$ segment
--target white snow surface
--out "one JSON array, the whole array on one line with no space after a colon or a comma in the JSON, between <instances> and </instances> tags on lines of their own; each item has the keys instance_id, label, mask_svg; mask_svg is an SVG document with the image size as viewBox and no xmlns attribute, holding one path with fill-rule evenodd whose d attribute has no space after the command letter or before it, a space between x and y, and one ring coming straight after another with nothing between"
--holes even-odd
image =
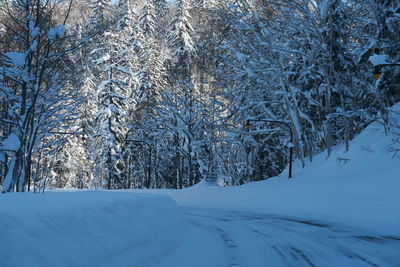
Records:
<instances>
[{"instance_id":1,"label":"white snow surface","mask_svg":"<svg viewBox=\"0 0 400 267\"><path fill-rule=\"evenodd\" d=\"M53 41L58 37L63 37L65 33L65 25L59 25L54 28L50 28L48 31L48 36L49 40Z\"/></svg>"},{"instance_id":2,"label":"white snow surface","mask_svg":"<svg viewBox=\"0 0 400 267\"><path fill-rule=\"evenodd\" d=\"M60 192L40 194L18 193L0 195L0 266L158 266L158 260L162 260L164 255L169 255L171 249L181 242L182 213L171 198L159 195L137 194L114 192Z\"/></svg>"},{"instance_id":3,"label":"white snow surface","mask_svg":"<svg viewBox=\"0 0 400 267\"><path fill-rule=\"evenodd\" d=\"M1 143L0 144L0 151L12 151L16 152L20 147L20 141L17 135L13 133L12 133Z\"/></svg>"},{"instance_id":4,"label":"white snow surface","mask_svg":"<svg viewBox=\"0 0 400 267\"><path fill-rule=\"evenodd\" d=\"M400 225L400 156L390 152L394 140L400 137L395 128L386 135L381 124L373 123L352 141L348 152L344 152L344 145L336 146L329 158L323 153L317 155L303 169L297 161L294 166L294 178L287 180L287 170L277 177L236 187L222 187L204 182L184 190L131 190L124 192L87 191L81 192L50 192L42 194L18 193L0 195L0 266L145 266L179 267L244 266L310 266L312 262L316 266L399 266L397 252L399 247ZM392 121L399 121L400 116L391 114Z\"/></svg>"},{"instance_id":5,"label":"white snow surface","mask_svg":"<svg viewBox=\"0 0 400 267\"><path fill-rule=\"evenodd\" d=\"M277 177L236 187L222 187L209 185L203 181L191 188L179 191L173 190L149 190L148 192L165 194L174 198L180 206L207 208L212 207L227 210L237 210L276 215L288 216L333 222L371 231L398 235L400 231L400 153L395 154L389 150L393 145L393 141L400 136L392 133L385 134L383 126L377 122L372 124L350 143L350 151L346 152L343 144L335 147L329 158L323 153L316 155L311 162L307 162L306 167L302 169L300 163L295 161L293 179L287 179L287 170ZM398 111L400 106L396 106Z\"/></svg>"},{"instance_id":6,"label":"white snow surface","mask_svg":"<svg viewBox=\"0 0 400 267\"><path fill-rule=\"evenodd\" d=\"M12 64L16 67L20 67L24 66L26 59L26 53L14 52L9 52L4 54L5 56L6 57L2 59Z\"/></svg>"},{"instance_id":7,"label":"white snow surface","mask_svg":"<svg viewBox=\"0 0 400 267\"><path fill-rule=\"evenodd\" d=\"M380 55L375 54L369 57L369 61L371 62L373 66L377 66L385 64L388 64L388 60L389 58L387 54Z\"/></svg>"}]
</instances>

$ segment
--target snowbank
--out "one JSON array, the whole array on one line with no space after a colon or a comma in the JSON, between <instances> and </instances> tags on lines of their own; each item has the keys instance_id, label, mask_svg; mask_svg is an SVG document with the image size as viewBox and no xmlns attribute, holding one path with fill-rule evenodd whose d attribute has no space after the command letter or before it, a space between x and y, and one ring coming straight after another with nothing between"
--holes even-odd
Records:
<instances>
[{"instance_id":1,"label":"snowbank","mask_svg":"<svg viewBox=\"0 0 400 267\"><path fill-rule=\"evenodd\" d=\"M115 266L150 266L157 265L158 261L168 254L169 250L181 242L179 231L182 224L182 215L176 204L171 198L164 196L111 192L82 192L76 193L59 192L34 195L25 193L15 194L5 194L0 196L0 266L110 266L111 262Z\"/></svg>"},{"instance_id":2,"label":"snowbank","mask_svg":"<svg viewBox=\"0 0 400 267\"><path fill-rule=\"evenodd\" d=\"M196 186L182 191L160 190L155 192L171 195L181 206L211 207L238 210L243 210L280 215L303 217L329 221L386 233L400 233L400 152L396 155L390 151L394 139L400 138L400 134L390 133L386 135L381 124L373 123L351 142L349 152L344 152L344 146L336 146L330 157L323 153L316 155L312 162L308 162L303 170L297 161L294 168L294 178L288 180L286 171L279 176L265 181L250 183L239 187L223 188L215 186L208 186L203 182Z\"/></svg>"}]
</instances>

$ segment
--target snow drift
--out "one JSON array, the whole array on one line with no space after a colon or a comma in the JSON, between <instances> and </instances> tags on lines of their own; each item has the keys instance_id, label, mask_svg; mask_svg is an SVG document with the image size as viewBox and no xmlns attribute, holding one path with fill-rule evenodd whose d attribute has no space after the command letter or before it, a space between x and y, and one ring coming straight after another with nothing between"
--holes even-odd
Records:
<instances>
[{"instance_id":1,"label":"snow drift","mask_svg":"<svg viewBox=\"0 0 400 267\"><path fill-rule=\"evenodd\" d=\"M36 195L26 193L1 195L0 200L0 266L110 266L111 262L115 266L151 266L168 254L169 250L181 242L179 232L182 222L182 215L175 203L171 198L164 196L111 192L59 192Z\"/></svg>"}]
</instances>

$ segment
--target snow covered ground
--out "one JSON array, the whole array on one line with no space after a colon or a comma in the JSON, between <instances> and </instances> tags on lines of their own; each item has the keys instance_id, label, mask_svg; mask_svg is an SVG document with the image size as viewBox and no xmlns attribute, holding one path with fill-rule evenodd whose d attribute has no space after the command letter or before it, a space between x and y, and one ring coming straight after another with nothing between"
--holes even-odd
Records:
<instances>
[{"instance_id":1,"label":"snow covered ground","mask_svg":"<svg viewBox=\"0 0 400 267\"><path fill-rule=\"evenodd\" d=\"M150 266L155 265L167 255L171 249L181 242L182 213L177 207L174 201L164 196L109 192L58 192L34 195L25 193L15 194L5 194L0 196L0 266L113 266Z\"/></svg>"},{"instance_id":2,"label":"snow covered ground","mask_svg":"<svg viewBox=\"0 0 400 267\"><path fill-rule=\"evenodd\" d=\"M221 267L236 266L247 267L314 266L337 267L372 266L400 266L400 236L382 235L346 226L302 218L274 215L244 211L228 211L223 209L197 208L185 208L185 217L188 224L195 227L194 232L201 232L201 238L199 243L203 244L202 252L204 257L217 259L207 264L199 264L198 258L188 248L193 247L191 242L190 235L186 235L189 239L183 250L193 254L193 264L160 265L162 266Z\"/></svg>"},{"instance_id":3,"label":"snow covered ground","mask_svg":"<svg viewBox=\"0 0 400 267\"><path fill-rule=\"evenodd\" d=\"M88 191L84 192L50 192L38 195L23 193L5 194L0 196L0 266L108 266L159 267L299 266L400 266L400 180L400 155L396 155L389 148L399 146L395 141L400 135L391 133L385 134L383 128L378 122L370 126L351 142L349 153L344 151L344 146L337 146L328 159L325 154L319 154L303 169L296 162L294 170L294 178L289 180L285 172L278 177L237 187L220 187L203 182L191 188L183 190L131 190L127 192Z\"/></svg>"},{"instance_id":4,"label":"snow covered ground","mask_svg":"<svg viewBox=\"0 0 400 267\"><path fill-rule=\"evenodd\" d=\"M297 161L293 179L287 179L287 171L278 177L237 187L220 187L203 182L186 190L147 190L145 192L170 195L185 211L186 227L185 240L161 266L193 266L202 267L245 266L249 267L270 266L400 266L400 155L394 152L399 148L400 128L393 128L387 135L380 123L373 123L350 143L350 151L346 152L344 146L336 146L328 159L324 153L317 155L303 170ZM199 243L204 244L201 249L203 257L198 257L193 251L198 251ZM196 259L191 262L175 256L176 254ZM396 115L394 119L398 120L400 116ZM206 264L203 259L209 260Z\"/></svg>"},{"instance_id":5,"label":"snow covered ground","mask_svg":"<svg viewBox=\"0 0 400 267\"><path fill-rule=\"evenodd\" d=\"M149 190L149 192L166 194L175 199L180 206L203 207L210 207L228 210L236 210L249 211L268 214L297 216L303 218L323 220L375 231L400 235L400 152L396 155L390 149L394 144L396 137L400 140L400 136L392 133L385 134L382 124L373 123L350 143L350 151L346 152L343 145L335 147L330 157L323 153L316 155L312 162L308 162L303 170L297 161L294 167L294 178L287 180L287 172L283 172L280 176L264 181L256 182L236 187L225 187L211 186L203 182L191 188L179 191L171 190Z\"/></svg>"}]
</instances>

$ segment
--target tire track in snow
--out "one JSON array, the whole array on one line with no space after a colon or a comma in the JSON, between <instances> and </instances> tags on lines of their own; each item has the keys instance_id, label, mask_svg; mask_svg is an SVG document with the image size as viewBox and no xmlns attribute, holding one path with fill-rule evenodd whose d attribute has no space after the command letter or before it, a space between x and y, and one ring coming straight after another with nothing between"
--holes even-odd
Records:
<instances>
[{"instance_id":1,"label":"tire track in snow","mask_svg":"<svg viewBox=\"0 0 400 267\"><path fill-rule=\"evenodd\" d=\"M189 221L189 222L196 226L204 229L209 231L213 231L217 233L218 235L222 240L224 244L227 256L229 260L229 266L232 267L238 266L242 266L240 262L239 261L236 251L237 250L237 246L235 242L227 232L220 227L216 226L213 224L207 224L199 223L198 221L190 220ZM199 217L206 218L214 220L216 219L215 217L202 215L191 213L185 212L187 215ZM229 222L231 220L225 219L221 219L221 221L225 222Z\"/></svg>"},{"instance_id":2,"label":"tire track in snow","mask_svg":"<svg viewBox=\"0 0 400 267\"><path fill-rule=\"evenodd\" d=\"M255 214L244 212L233 212L221 210L205 209L187 209L186 215L191 217L193 223L200 224L199 227L205 228L218 234L225 245L225 252L230 260L230 266L252 267L257 266L311 266L342 266L400 266L400 258L396 256L400 248L400 237L396 235L376 235L352 228L313 220L300 219L295 217L283 217L264 214ZM252 258L255 265L250 263Z\"/></svg>"},{"instance_id":3,"label":"tire track in snow","mask_svg":"<svg viewBox=\"0 0 400 267\"><path fill-rule=\"evenodd\" d=\"M237 249L237 245L227 232L220 228L215 226L212 226L218 233L224 242L226 246L227 252L230 258L230 266L241 266L241 265L238 259L236 251Z\"/></svg>"}]
</instances>

